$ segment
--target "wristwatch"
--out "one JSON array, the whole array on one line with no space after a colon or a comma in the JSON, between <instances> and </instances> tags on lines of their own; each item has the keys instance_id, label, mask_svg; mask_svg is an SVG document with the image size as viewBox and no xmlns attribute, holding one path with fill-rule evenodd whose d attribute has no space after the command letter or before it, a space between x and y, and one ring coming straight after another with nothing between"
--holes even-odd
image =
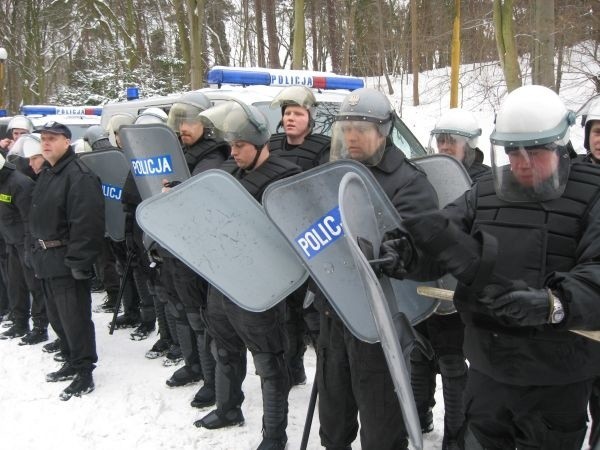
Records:
<instances>
[{"instance_id":1,"label":"wristwatch","mask_svg":"<svg viewBox=\"0 0 600 450\"><path fill-rule=\"evenodd\" d=\"M556 324L560 323L564 319L565 315L564 309L562 303L555 293L549 289L548 292L550 297L551 303L549 323Z\"/></svg>"}]
</instances>

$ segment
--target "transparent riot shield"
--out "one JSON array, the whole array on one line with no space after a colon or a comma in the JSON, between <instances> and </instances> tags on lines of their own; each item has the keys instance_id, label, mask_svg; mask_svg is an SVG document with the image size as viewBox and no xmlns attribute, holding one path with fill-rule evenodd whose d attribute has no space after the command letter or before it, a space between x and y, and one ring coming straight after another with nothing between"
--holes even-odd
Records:
<instances>
[{"instance_id":1,"label":"transparent riot shield","mask_svg":"<svg viewBox=\"0 0 600 450\"><path fill-rule=\"evenodd\" d=\"M263 196L263 205L269 217L281 231L308 269L312 277L351 332L359 339L372 343L379 341L379 335L366 299L359 294L363 289L362 281L357 277L357 270L351 250L344 236L338 201L338 191L341 180L346 173L353 172L361 175L373 196L372 203L376 210L377 223L381 234L398 227L400 220L397 212L369 170L363 164L350 160L339 160L321 166L288 179L278 181L267 188ZM431 315L438 305L439 301L422 297L415 292L417 283L405 280L390 280L391 288L397 295L389 295L396 300L398 310L404 313L410 323L415 324ZM433 281L430 286L437 286Z\"/></svg>"},{"instance_id":2,"label":"transparent riot shield","mask_svg":"<svg viewBox=\"0 0 600 450\"><path fill-rule=\"evenodd\" d=\"M123 146L123 151L127 159L142 199L146 199L161 192L163 185L163 179L182 182L190 178L190 173L180 144L174 132L164 124L147 124L145 125L134 125L122 126L119 130L119 136Z\"/></svg>"},{"instance_id":3,"label":"transparent riot shield","mask_svg":"<svg viewBox=\"0 0 600 450\"><path fill-rule=\"evenodd\" d=\"M121 201L123 187L129 171L129 164L126 158L122 152L118 150L105 150L105 151L81 153L79 157L101 180L105 203L105 230L107 235L114 241L123 241L125 238L125 215Z\"/></svg>"},{"instance_id":4,"label":"transparent riot shield","mask_svg":"<svg viewBox=\"0 0 600 450\"><path fill-rule=\"evenodd\" d=\"M250 311L263 311L275 305L297 289L307 279L307 272L299 259L277 229L268 219L261 206L233 176L221 170L209 170L190 179L166 193L143 201L137 208L136 217L139 225L150 237L208 281L239 306Z\"/></svg>"},{"instance_id":5,"label":"transparent riot shield","mask_svg":"<svg viewBox=\"0 0 600 450\"><path fill-rule=\"evenodd\" d=\"M437 154L411 160L415 163L426 173L430 182L434 188L437 194L440 208L442 208L459 197L471 187L472 182L466 170L462 164L454 158L447 155ZM451 290L455 290L458 281L451 275L446 275L438 280L438 287ZM456 312L453 302L441 301L435 312L437 314L444 315Z\"/></svg>"},{"instance_id":6,"label":"transparent riot shield","mask_svg":"<svg viewBox=\"0 0 600 450\"><path fill-rule=\"evenodd\" d=\"M368 260L378 258L382 235L377 222L376 209L371 202L372 195L361 177L355 173L348 173L342 178L339 189L339 207L345 235L342 239L346 240L351 253L358 277L360 281L379 335L383 351L393 380L409 438L414 448L421 449L423 444L419 418L412 390L410 372L410 355L415 340L414 331L403 313L396 310L397 303L394 298L388 298L393 292L384 293L384 289L380 281L387 281L385 277L378 279Z\"/></svg>"}]
</instances>

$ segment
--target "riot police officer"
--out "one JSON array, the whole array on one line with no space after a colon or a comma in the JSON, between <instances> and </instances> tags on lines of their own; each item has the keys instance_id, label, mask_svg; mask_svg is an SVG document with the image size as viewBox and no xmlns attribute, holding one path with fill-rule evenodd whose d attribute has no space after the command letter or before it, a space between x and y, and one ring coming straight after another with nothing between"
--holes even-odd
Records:
<instances>
[{"instance_id":1,"label":"riot police officer","mask_svg":"<svg viewBox=\"0 0 600 450\"><path fill-rule=\"evenodd\" d=\"M161 273L161 279L166 290L169 294L170 309L176 320L179 343L184 357L185 365L176 371L167 382L170 387L179 386L203 379L204 383L191 402L191 406L201 408L213 405L215 401L215 361L209 349L210 341L201 313L206 304L207 282L182 262L163 251L163 269ZM186 161L192 175L220 166L228 158L229 148L227 143L211 135L209 130L205 129L198 114L212 107L210 100L201 92L189 92L184 94L174 103L169 111L167 123L179 136Z\"/></svg>"},{"instance_id":2,"label":"riot police officer","mask_svg":"<svg viewBox=\"0 0 600 450\"><path fill-rule=\"evenodd\" d=\"M483 164L484 154L478 147L479 138L482 132L475 116L472 112L458 108L452 108L444 113L438 120L434 128L431 132L429 147L441 154L445 154L453 157L462 163L472 180L475 181L480 177L488 173L490 169L489 166Z\"/></svg>"},{"instance_id":3,"label":"riot police officer","mask_svg":"<svg viewBox=\"0 0 600 450\"><path fill-rule=\"evenodd\" d=\"M269 146L271 154L283 157L298 165L304 171L315 167L329 159L330 137L313 132L314 128L317 102L313 92L306 86L291 86L281 90L271 103L271 108L280 107L282 114L280 125L285 132L274 134L270 137ZM286 359L290 369L292 385L304 384L306 380L303 357L306 350L305 337L306 332L316 342L319 323L318 313L312 304L307 309L303 307L309 283L306 283L286 299L286 320L289 343ZM311 291L317 289L311 285Z\"/></svg>"},{"instance_id":4,"label":"riot police officer","mask_svg":"<svg viewBox=\"0 0 600 450\"><path fill-rule=\"evenodd\" d=\"M31 120L27 117L19 115L12 118L7 125L7 133L9 137L0 140L0 152L6 157L8 152L12 147L14 143L18 140L20 136L27 134L32 133L34 128Z\"/></svg>"},{"instance_id":5,"label":"riot police officer","mask_svg":"<svg viewBox=\"0 0 600 450\"><path fill-rule=\"evenodd\" d=\"M421 276L448 271L460 281L453 299L465 325L464 352L470 363L465 395L466 419L464 444L467 449L502 448L580 449L586 433L587 403L600 366L600 345L567 330L574 329L597 329L600 324L598 301L600 290L599 244L600 220L600 169L586 164L571 164L567 145L574 114L567 109L556 93L542 86L525 86L510 92L501 105L492 136L492 174L480 179L473 188L441 211L403 221L415 245L403 237L382 244L383 255L396 260L385 269L391 274Z\"/></svg>"},{"instance_id":6,"label":"riot police officer","mask_svg":"<svg viewBox=\"0 0 600 450\"><path fill-rule=\"evenodd\" d=\"M0 335L0 339L5 339L23 336L22 344L34 344L48 340L47 329L48 323L45 302L40 283L35 277L31 268L29 241L29 226L28 222L31 203L31 196L35 183L29 178L17 170L14 165L5 161L4 157L0 157L0 234L5 242L8 258L8 292L12 302L13 326ZM32 145L40 147L39 139L27 135L19 141L29 140ZM33 320L33 330L29 331L29 320L30 314ZM32 296L32 301L30 301L30 291Z\"/></svg>"},{"instance_id":7,"label":"riot police officer","mask_svg":"<svg viewBox=\"0 0 600 450\"><path fill-rule=\"evenodd\" d=\"M287 440L286 430L288 408L289 376L284 355L287 340L284 318L285 306L283 302L263 312L253 312L242 309L210 285L206 313L209 332L213 338L213 353L217 362L216 373L216 409L194 423L199 427L214 429L243 423L244 419L241 408L244 397L241 387L246 374L246 356L247 348L252 353L256 370L261 379L263 403L263 439L257 450L284 450ZM232 173L256 200L260 200L266 187L274 181L299 173L300 168L286 159L270 154L268 144L270 135L266 118L254 107L232 100L201 113L202 118L222 133L231 146L232 159L222 165L221 169Z\"/></svg>"},{"instance_id":8,"label":"riot police officer","mask_svg":"<svg viewBox=\"0 0 600 450\"><path fill-rule=\"evenodd\" d=\"M408 447L407 435L403 421L400 407L381 345L362 342L352 335L325 299L318 294L315 302L321 314L317 367L319 386L319 411L321 444L329 449L349 449L358 432L358 414L360 418L360 435L361 445L364 450L400 449ZM373 89L363 88L354 91L346 96L341 105L333 126L331 153L332 159L347 158L358 161L368 167L402 217L409 217L419 212L437 209L437 195L423 172L409 162L391 140L395 113L387 97L382 93Z\"/></svg>"},{"instance_id":9,"label":"riot police officer","mask_svg":"<svg viewBox=\"0 0 600 450\"><path fill-rule=\"evenodd\" d=\"M464 334L463 325L458 314L447 311L451 314L435 314L416 325L415 329L428 339L436 355L433 360L428 360L420 349L415 350L411 356L411 381L423 432L430 432L433 428L433 419L432 408L435 404L434 396L436 383L436 372L440 372L442 380L444 403L444 426L443 449L457 448L457 438L464 421L464 411L462 399L467 377L467 367L462 349ZM490 167L483 164L483 154L477 145L482 131L473 113L459 108L454 108L445 112L438 120L431 132L429 147L438 153L453 157L462 163L473 182L490 171Z\"/></svg>"}]
</instances>

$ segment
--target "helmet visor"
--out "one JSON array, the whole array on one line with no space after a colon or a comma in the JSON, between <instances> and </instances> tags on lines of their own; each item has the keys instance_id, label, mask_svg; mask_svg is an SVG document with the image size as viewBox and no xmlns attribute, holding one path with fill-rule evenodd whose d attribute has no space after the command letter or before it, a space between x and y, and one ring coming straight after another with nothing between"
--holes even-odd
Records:
<instances>
[{"instance_id":1,"label":"helmet visor","mask_svg":"<svg viewBox=\"0 0 600 450\"><path fill-rule=\"evenodd\" d=\"M563 194L569 176L570 160L566 146L555 143L549 143L532 146L506 146L502 144L492 144L492 168L496 193L503 200L511 202L535 202L546 201L558 198Z\"/></svg>"},{"instance_id":2,"label":"helmet visor","mask_svg":"<svg viewBox=\"0 0 600 450\"><path fill-rule=\"evenodd\" d=\"M362 162L366 165L373 166L377 165L381 160L386 144L386 135L382 135L379 127L376 123L368 121L352 120L337 120L332 127L332 132L330 160L345 159L351 159Z\"/></svg>"},{"instance_id":3,"label":"helmet visor","mask_svg":"<svg viewBox=\"0 0 600 450\"><path fill-rule=\"evenodd\" d=\"M316 105L316 98L311 90L302 86L294 86L285 88L277 94L270 105L271 108L284 107L282 106L294 105L303 107L309 110Z\"/></svg>"},{"instance_id":4,"label":"helmet visor","mask_svg":"<svg viewBox=\"0 0 600 450\"><path fill-rule=\"evenodd\" d=\"M198 116L202 110L198 107L190 104L182 103L174 103L171 108L168 115L167 124L174 132L179 133L180 127L182 123L189 122L193 123L201 121Z\"/></svg>"},{"instance_id":5,"label":"helmet visor","mask_svg":"<svg viewBox=\"0 0 600 450\"><path fill-rule=\"evenodd\" d=\"M256 109L251 106L242 104L232 100L230 100L202 112L198 117L204 126L209 129L215 137L229 142L238 140L249 142L259 147L264 146L270 137L266 118Z\"/></svg>"}]
</instances>

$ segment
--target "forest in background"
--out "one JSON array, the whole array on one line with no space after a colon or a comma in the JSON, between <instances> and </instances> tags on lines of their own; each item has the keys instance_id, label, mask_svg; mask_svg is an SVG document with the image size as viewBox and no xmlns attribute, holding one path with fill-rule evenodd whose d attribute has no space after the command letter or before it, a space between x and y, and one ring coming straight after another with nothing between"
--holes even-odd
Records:
<instances>
[{"instance_id":1,"label":"forest in background","mask_svg":"<svg viewBox=\"0 0 600 450\"><path fill-rule=\"evenodd\" d=\"M458 4L460 16L460 64L506 64L499 57L497 32L501 12L510 19L509 39L514 46L514 55L522 64L516 70L531 72L533 81L551 86L558 91L563 72L576 72L586 81L593 80L600 93L600 1L594 0L346 0L0 0L3 28L0 45L7 50L0 104L15 113L21 104L49 103L66 104L101 104L123 98L125 86L137 85L143 97L179 92L202 87L206 70L214 65L246 67L295 68L326 71L363 77L383 77L387 80L450 65L452 50L452 30ZM590 65L580 65L580 60L593 61ZM574 56L575 51L587 54Z\"/></svg>"}]
</instances>

